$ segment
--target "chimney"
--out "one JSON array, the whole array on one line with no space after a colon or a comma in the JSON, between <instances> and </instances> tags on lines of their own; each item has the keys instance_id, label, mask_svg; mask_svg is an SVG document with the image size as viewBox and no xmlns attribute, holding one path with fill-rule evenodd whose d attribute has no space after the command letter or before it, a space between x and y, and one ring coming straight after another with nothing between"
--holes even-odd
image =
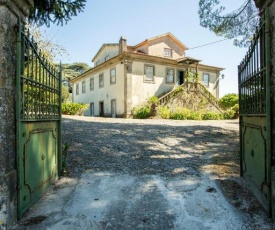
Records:
<instances>
[{"instance_id":1,"label":"chimney","mask_svg":"<svg viewBox=\"0 0 275 230\"><path fill-rule=\"evenodd\" d=\"M123 52L127 51L127 42L126 38L122 37L121 37L119 41L119 54L123 53Z\"/></svg>"}]
</instances>

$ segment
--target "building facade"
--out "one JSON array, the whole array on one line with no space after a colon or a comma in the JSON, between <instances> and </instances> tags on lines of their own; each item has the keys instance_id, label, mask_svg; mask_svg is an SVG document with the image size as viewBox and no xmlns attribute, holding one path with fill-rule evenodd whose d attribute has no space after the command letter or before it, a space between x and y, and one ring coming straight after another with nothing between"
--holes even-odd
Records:
<instances>
[{"instance_id":1,"label":"building facade","mask_svg":"<svg viewBox=\"0 0 275 230\"><path fill-rule=\"evenodd\" d=\"M83 115L92 116L128 117L132 114L132 109L145 103L149 97L155 96L159 97L169 92L178 86L188 81L192 81L192 78L197 72L199 81L216 97L219 98L219 78L222 68L200 64L200 60L188 57L185 54L187 47L173 35L169 33L148 39L134 46L128 46L125 38L121 38L119 43L107 44L103 44L93 59L94 64L93 68L71 80L73 87L73 102L89 104L90 106L88 110Z\"/></svg>"}]
</instances>

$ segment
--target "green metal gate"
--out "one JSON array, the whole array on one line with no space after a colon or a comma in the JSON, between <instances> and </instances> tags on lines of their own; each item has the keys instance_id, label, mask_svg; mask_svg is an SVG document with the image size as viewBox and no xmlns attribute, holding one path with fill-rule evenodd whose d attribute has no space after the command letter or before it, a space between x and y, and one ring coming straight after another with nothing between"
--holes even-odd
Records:
<instances>
[{"instance_id":1,"label":"green metal gate","mask_svg":"<svg viewBox=\"0 0 275 230\"><path fill-rule=\"evenodd\" d=\"M268 12L261 16L261 21L259 27L256 32L248 52L244 59L239 66L239 94L240 116L240 143L241 147L240 151L241 161L241 174L248 182L254 193L267 211L271 212L271 141L271 131L270 86L270 43L268 34L269 32L269 23Z\"/></svg>"},{"instance_id":2,"label":"green metal gate","mask_svg":"<svg viewBox=\"0 0 275 230\"><path fill-rule=\"evenodd\" d=\"M61 169L61 80L61 71L54 68L46 59L38 49L34 40L25 30L20 23L17 38L17 60L16 83L16 95L17 141L17 159L18 181L18 217L21 218L31 205L39 199L51 183L55 181Z\"/></svg>"}]
</instances>

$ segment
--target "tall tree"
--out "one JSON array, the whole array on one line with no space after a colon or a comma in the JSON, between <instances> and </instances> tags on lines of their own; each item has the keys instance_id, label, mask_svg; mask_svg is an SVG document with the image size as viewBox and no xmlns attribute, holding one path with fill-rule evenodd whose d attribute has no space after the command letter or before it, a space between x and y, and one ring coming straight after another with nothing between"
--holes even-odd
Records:
<instances>
[{"instance_id":1,"label":"tall tree","mask_svg":"<svg viewBox=\"0 0 275 230\"><path fill-rule=\"evenodd\" d=\"M220 0L199 0L199 11L200 23L203 27L207 28L218 36L222 36L229 39L234 39L233 44L239 46L248 46L252 38L253 33L255 32L256 28L259 23L259 11L255 4L254 0L247 0L243 1L237 9L230 13L226 13L226 8L220 4Z\"/></svg>"},{"instance_id":2,"label":"tall tree","mask_svg":"<svg viewBox=\"0 0 275 230\"><path fill-rule=\"evenodd\" d=\"M31 23L35 23L41 26L41 25L45 25L49 27L51 22L54 23L63 25L63 24L68 22L74 16L83 11L86 3L86 0L73 0L75 1L69 0L34 0L34 7L30 10L29 20Z\"/></svg>"},{"instance_id":3,"label":"tall tree","mask_svg":"<svg viewBox=\"0 0 275 230\"><path fill-rule=\"evenodd\" d=\"M71 94L72 92L72 87L70 83L70 80L75 77L90 69L90 67L88 64L80 62L75 62L77 63L67 64L62 64L63 74L63 85L65 85L68 89Z\"/></svg>"},{"instance_id":4,"label":"tall tree","mask_svg":"<svg viewBox=\"0 0 275 230\"><path fill-rule=\"evenodd\" d=\"M75 77L81 74L91 68L90 67L88 64L80 62L74 62L76 63L68 64L62 64L64 76L66 79L70 80Z\"/></svg>"}]
</instances>

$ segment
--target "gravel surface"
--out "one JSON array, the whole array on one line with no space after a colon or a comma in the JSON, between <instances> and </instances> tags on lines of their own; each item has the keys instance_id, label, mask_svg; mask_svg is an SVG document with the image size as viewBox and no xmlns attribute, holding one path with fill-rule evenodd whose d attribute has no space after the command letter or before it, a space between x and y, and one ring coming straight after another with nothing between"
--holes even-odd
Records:
<instances>
[{"instance_id":1,"label":"gravel surface","mask_svg":"<svg viewBox=\"0 0 275 230\"><path fill-rule=\"evenodd\" d=\"M184 176L189 175L199 175L201 171L209 164L209 159L216 154L236 153L237 149L238 135L238 126L236 121L221 122L211 121L206 122L188 121L160 120L110 119L102 118L76 117L65 117L63 124L63 142L69 146L68 155L68 176L78 176L85 170L119 172L127 173L132 175L153 174L159 174L167 177L178 175Z\"/></svg>"},{"instance_id":2,"label":"gravel surface","mask_svg":"<svg viewBox=\"0 0 275 230\"><path fill-rule=\"evenodd\" d=\"M244 180L239 177L239 156L238 121L182 121L149 119L145 120L129 119L98 118L75 116L63 116L63 143L68 146L67 155L67 171L64 175L50 190L39 204L35 205L21 222L17 229L145 229L275 229L257 201L248 189Z\"/></svg>"},{"instance_id":3,"label":"gravel surface","mask_svg":"<svg viewBox=\"0 0 275 230\"><path fill-rule=\"evenodd\" d=\"M245 229L275 229L275 227L262 209L260 204L250 192L244 180L239 175L239 125L238 120L218 121L183 121L150 119L150 120L79 117L72 117L68 116L64 117L63 128L63 140L69 145L68 158L68 176L78 176L87 169L97 172L99 171L118 172L129 174L134 176L141 175L159 175L166 179L178 177L183 178L192 177L196 178L206 173L210 178L214 180L230 203L244 215L244 219L247 224Z\"/></svg>"}]
</instances>

